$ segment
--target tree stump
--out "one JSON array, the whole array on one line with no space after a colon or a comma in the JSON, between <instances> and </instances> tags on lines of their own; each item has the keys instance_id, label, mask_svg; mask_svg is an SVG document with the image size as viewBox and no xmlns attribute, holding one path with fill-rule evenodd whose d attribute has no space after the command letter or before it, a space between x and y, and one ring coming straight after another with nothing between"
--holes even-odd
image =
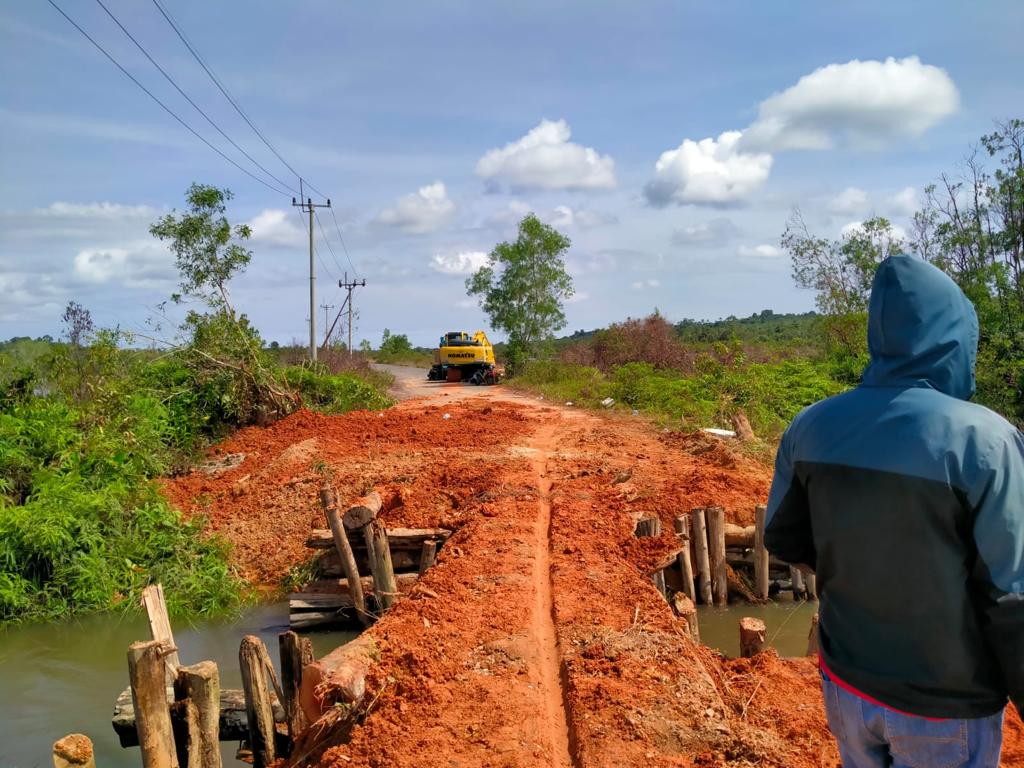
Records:
<instances>
[{"instance_id":1,"label":"tree stump","mask_svg":"<svg viewBox=\"0 0 1024 768\"><path fill-rule=\"evenodd\" d=\"M699 625L696 607L692 599L680 592L674 594L672 605L677 615L686 622L688 631L690 636L696 644L700 642Z\"/></svg>"},{"instance_id":2,"label":"tree stump","mask_svg":"<svg viewBox=\"0 0 1024 768\"><path fill-rule=\"evenodd\" d=\"M766 626L762 620L750 617L744 617L739 621L740 643L740 654L743 659L751 657L764 650L766 639Z\"/></svg>"},{"instance_id":3,"label":"tree stump","mask_svg":"<svg viewBox=\"0 0 1024 768\"><path fill-rule=\"evenodd\" d=\"M215 661L203 661L196 664L179 668L174 687L176 700L190 700L196 709L199 747L199 763L189 763L189 768L221 768L222 762L219 742L220 704L220 692L219 671Z\"/></svg>"}]
</instances>

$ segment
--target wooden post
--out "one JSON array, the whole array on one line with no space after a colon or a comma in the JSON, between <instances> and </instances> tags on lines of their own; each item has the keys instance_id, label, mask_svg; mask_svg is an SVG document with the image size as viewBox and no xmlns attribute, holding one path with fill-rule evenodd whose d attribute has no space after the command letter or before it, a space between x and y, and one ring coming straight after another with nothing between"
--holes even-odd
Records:
<instances>
[{"instance_id":1,"label":"wooden post","mask_svg":"<svg viewBox=\"0 0 1024 768\"><path fill-rule=\"evenodd\" d=\"M74 733L66 736L54 743L52 750L52 755L54 768L96 768L93 745L90 739L82 734Z\"/></svg>"},{"instance_id":2,"label":"wooden post","mask_svg":"<svg viewBox=\"0 0 1024 768\"><path fill-rule=\"evenodd\" d=\"M436 556L437 544L436 540L426 540L422 545L418 573L421 576L434 564Z\"/></svg>"},{"instance_id":3,"label":"wooden post","mask_svg":"<svg viewBox=\"0 0 1024 768\"><path fill-rule=\"evenodd\" d=\"M172 728L174 732L177 757L181 768L200 768L203 764L203 748L201 730L198 710L191 699L186 698L175 702L171 705L172 723Z\"/></svg>"},{"instance_id":4,"label":"wooden post","mask_svg":"<svg viewBox=\"0 0 1024 768\"><path fill-rule=\"evenodd\" d=\"M740 654L742 658L750 658L764 649L766 638L766 626L762 620L750 617L744 617L739 621L740 641Z\"/></svg>"},{"instance_id":5,"label":"wooden post","mask_svg":"<svg viewBox=\"0 0 1024 768\"><path fill-rule=\"evenodd\" d=\"M712 574L712 584L715 606L725 606L728 602L728 585L725 543L725 510L721 507L712 507L707 510L708 535L710 550L710 563Z\"/></svg>"},{"instance_id":6,"label":"wooden post","mask_svg":"<svg viewBox=\"0 0 1024 768\"><path fill-rule=\"evenodd\" d=\"M690 528L689 515L682 514L674 518L674 528L684 546L677 557L682 583L682 592L695 604L696 596L689 544L690 538Z\"/></svg>"},{"instance_id":7,"label":"wooden post","mask_svg":"<svg viewBox=\"0 0 1024 768\"><path fill-rule=\"evenodd\" d=\"M635 529L635 535L640 538L649 537L658 537L661 533L661 520L656 516L641 518L636 524ZM655 586L663 596L667 598L667 591L663 569L658 569L652 574L652 579Z\"/></svg>"},{"instance_id":8,"label":"wooden post","mask_svg":"<svg viewBox=\"0 0 1024 768\"><path fill-rule=\"evenodd\" d=\"M282 704L285 710L290 733L293 739L297 738L309 724L299 703L303 667L315 661L311 641L308 637L301 637L292 630L279 634L279 646L282 677L281 681L284 697Z\"/></svg>"},{"instance_id":9,"label":"wooden post","mask_svg":"<svg viewBox=\"0 0 1024 768\"><path fill-rule=\"evenodd\" d=\"M817 656L819 652L819 622L820 618L818 613L815 613L812 618L811 625L808 637L808 645L807 656Z\"/></svg>"},{"instance_id":10,"label":"wooden post","mask_svg":"<svg viewBox=\"0 0 1024 768\"><path fill-rule=\"evenodd\" d=\"M398 594L386 529L378 515L383 503L378 493L373 492L354 503L345 514L343 519L345 530L361 530L366 542L367 553L374 584L374 591L378 604L383 612L394 604Z\"/></svg>"},{"instance_id":11,"label":"wooden post","mask_svg":"<svg viewBox=\"0 0 1024 768\"><path fill-rule=\"evenodd\" d=\"M141 602L146 611L152 640L162 642L167 650L174 649L164 657L167 669L166 680L168 686L173 685L180 663L179 655L175 644L166 606L162 585L158 583L147 586L143 591L141 597Z\"/></svg>"},{"instance_id":12,"label":"wooden post","mask_svg":"<svg viewBox=\"0 0 1024 768\"><path fill-rule=\"evenodd\" d=\"M166 678L165 646L161 641L134 642L128 649L129 674L143 766L145 768L179 768L176 754L167 695Z\"/></svg>"},{"instance_id":13,"label":"wooden post","mask_svg":"<svg viewBox=\"0 0 1024 768\"><path fill-rule=\"evenodd\" d=\"M803 575L802 571L795 566L790 566L790 570L792 590L794 600L802 600L806 599L806 592L804 584Z\"/></svg>"},{"instance_id":14,"label":"wooden post","mask_svg":"<svg viewBox=\"0 0 1024 768\"><path fill-rule=\"evenodd\" d=\"M767 508L765 505L758 505L755 509L755 529L753 553L754 567L754 592L757 598L767 601L769 588L769 554L765 545L765 532Z\"/></svg>"},{"instance_id":15,"label":"wooden post","mask_svg":"<svg viewBox=\"0 0 1024 768\"><path fill-rule=\"evenodd\" d=\"M221 768L222 763L219 743L220 703L221 696L218 666L212 661L203 661L196 664L179 668L174 688L176 700L190 700L196 709L199 752L198 763L189 763L189 768Z\"/></svg>"},{"instance_id":16,"label":"wooden post","mask_svg":"<svg viewBox=\"0 0 1024 768\"><path fill-rule=\"evenodd\" d=\"M698 587L702 603L709 606L712 602L711 571L705 517L705 509L696 507L692 512L692 525L698 581Z\"/></svg>"},{"instance_id":17,"label":"wooden post","mask_svg":"<svg viewBox=\"0 0 1024 768\"><path fill-rule=\"evenodd\" d=\"M265 768L276 759L276 749L274 739L274 719L268 683L268 673L269 659L265 646L259 638L249 634L242 639L239 656L249 732L249 740L255 768Z\"/></svg>"},{"instance_id":18,"label":"wooden post","mask_svg":"<svg viewBox=\"0 0 1024 768\"><path fill-rule=\"evenodd\" d=\"M343 571L348 582L355 612L361 622L364 626L369 624L371 618L366 609L365 600L354 555L346 533L341 514L337 507L336 496L332 488L325 481L320 491L320 497L341 563Z\"/></svg>"},{"instance_id":19,"label":"wooden post","mask_svg":"<svg viewBox=\"0 0 1024 768\"><path fill-rule=\"evenodd\" d=\"M806 596L809 601L816 601L818 597L816 585L816 574L810 573L803 574L804 584L806 592Z\"/></svg>"},{"instance_id":20,"label":"wooden post","mask_svg":"<svg viewBox=\"0 0 1024 768\"><path fill-rule=\"evenodd\" d=\"M678 591L673 598L673 607L678 615L686 621L687 627L690 635L694 642L700 642L698 617L696 607L692 599Z\"/></svg>"}]
</instances>

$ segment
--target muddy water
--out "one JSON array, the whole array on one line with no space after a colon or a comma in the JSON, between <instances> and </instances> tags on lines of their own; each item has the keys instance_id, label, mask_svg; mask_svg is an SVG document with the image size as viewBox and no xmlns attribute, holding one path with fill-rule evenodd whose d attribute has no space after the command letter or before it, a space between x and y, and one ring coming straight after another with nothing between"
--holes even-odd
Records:
<instances>
[{"instance_id":1,"label":"muddy water","mask_svg":"<svg viewBox=\"0 0 1024 768\"><path fill-rule=\"evenodd\" d=\"M819 605L815 602L795 603L787 600L759 606L740 605L725 608L703 607L698 608L700 638L703 643L731 657L739 656L739 634L738 625L741 618L746 617L760 618L765 622L768 644L784 657L802 656L806 654L811 619Z\"/></svg>"},{"instance_id":2,"label":"muddy water","mask_svg":"<svg viewBox=\"0 0 1024 768\"><path fill-rule=\"evenodd\" d=\"M72 732L83 732L94 741L97 765L106 768L140 768L139 748L121 749L109 720L116 697L127 685L126 651L131 642L150 639L144 617L103 616L88 617L59 624L31 625L0 630L0 765L4 768L51 767L51 745L57 738ZM278 634L287 629L287 603L257 605L233 621L207 621L191 627L175 622L175 637L183 664L211 658L219 664L222 688L241 688L237 656L240 639L248 633L262 637L277 665ZM319 633L311 635L317 657L353 637L350 633ZM234 760L236 744L225 742L222 746L225 766L243 765Z\"/></svg>"}]
</instances>

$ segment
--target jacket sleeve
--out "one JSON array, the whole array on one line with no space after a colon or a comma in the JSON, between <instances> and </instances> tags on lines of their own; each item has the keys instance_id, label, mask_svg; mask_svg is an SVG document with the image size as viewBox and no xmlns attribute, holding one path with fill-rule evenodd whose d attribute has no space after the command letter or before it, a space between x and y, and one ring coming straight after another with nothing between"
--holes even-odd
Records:
<instances>
[{"instance_id":1,"label":"jacket sleeve","mask_svg":"<svg viewBox=\"0 0 1024 768\"><path fill-rule=\"evenodd\" d=\"M1024 716L1024 436L1017 430L997 449L976 507L974 537L978 553L978 566L976 570L978 609L982 616L988 644L998 661L1011 699Z\"/></svg>"},{"instance_id":2,"label":"jacket sleeve","mask_svg":"<svg viewBox=\"0 0 1024 768\"><path fill-rule=\"evenodd\" d=\"M794 425L790 425L783 437L776 456L775 470L770 492L766 521L765 541L767 549L774 555L787 563L806 565L814 570L816 563L816 555L813 539L808 499L804 485L796 474L793 460L794 444Z\"/></svg>"}]
</instances>

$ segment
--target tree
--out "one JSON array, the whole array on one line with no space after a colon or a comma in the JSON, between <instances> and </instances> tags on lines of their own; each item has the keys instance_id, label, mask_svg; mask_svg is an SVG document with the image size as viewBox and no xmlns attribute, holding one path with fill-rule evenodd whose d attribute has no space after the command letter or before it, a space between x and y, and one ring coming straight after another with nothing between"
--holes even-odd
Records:
<instances>
[{"instance_id":1,"label":"tree","mask_svg":"<svg viewBox=\"0 0 1024 768\"><path fill-rule=\"evenodd\" d=\"M398 354L410 352L412 350L412 346L408 338L405 334L400 334L392 335L389 329L385 328L383 333L382 340L380 347L380 352L384 354Z\"/></svg>"},{"instance_id":2,"label":"tree","mask_svg":"<svg viewBox=\"0 0 1024 768\"><path fill-rule=\"evenodd\" d=\"M879 263L890 255L902 251L904 244L888 220L882 217L874 217L847 231L837 240L818 237L810 233L799 210L794 210L781 239L782 246L791 256L793 280L799 287L815 291L816 304L823 317L822 321L829 350L844 370L836 373L849 381L858 381L861 367L866 357L866 315L873 277Z\"/></svg>"},{"instance_id":3,"label":"tree","mask_svg":"<svg viewBox=\"0 0 1024 768\"><path fill-rule=\"evenodd\" d=\"M167 214L150 226L151 235L168 242L179 272L181 292L170 297L177 304L189 297L205 305L205 311L189 310L182 329L188 340L179 351L193 378L193 387L215 402L225 423L246 424L285 414L297 405L298 396L274 377L260 336L244 314L237 314L231 302L228 289L230 280L245 269L252 259L252 252L242 244L252 235L247 225L232 226L226 215L226 204L233 196L229 190L193 183L185 194L189 209L183 214Z\"/></svg>"},{"instance_id":4,"label":"tree","mask_svg":"<svg viewBox=\"0 0 1024 768\"><path fill-rule=\"evenodd\" d=\"M519 223L517 239L513 242L501 242L490 252L488 263L466 280L467 294L479 297L480 305L489 316L493 327L508 334L507 355L509 367L514 372L530 355L535 354L538 344L553 337L553 333L566 325L563 302L573 295L572 280L565 268L564 255L570 246L569 239L530 213Z\"/></svg>"}]
</instances>

